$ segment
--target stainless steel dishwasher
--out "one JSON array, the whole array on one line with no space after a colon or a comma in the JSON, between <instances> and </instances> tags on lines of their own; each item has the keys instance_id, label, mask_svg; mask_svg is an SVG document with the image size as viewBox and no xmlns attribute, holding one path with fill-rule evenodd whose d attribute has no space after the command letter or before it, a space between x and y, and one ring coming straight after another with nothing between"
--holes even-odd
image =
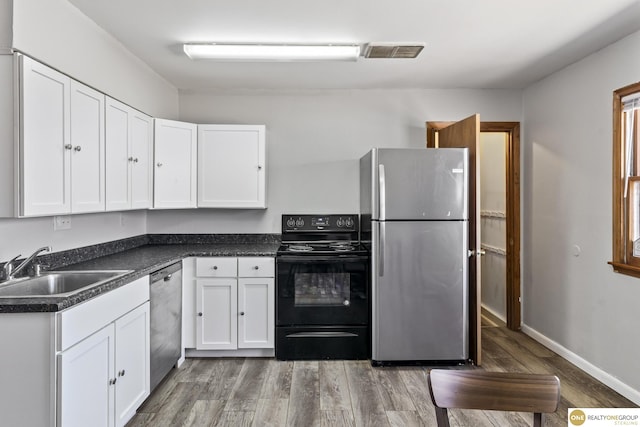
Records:
<instances>
[{"instance_id":1,"label":"stainless steel dishwasher","mask_svg":"<svg viewBox=\"0 0 640 427\"><path fill-rule=\"evenodd\" d=\"M150 275L150 386L152 391L161 381L177 362L181 355L182 303L182 264L178 262L155 272Z\"/></svg>"}]
</instances>

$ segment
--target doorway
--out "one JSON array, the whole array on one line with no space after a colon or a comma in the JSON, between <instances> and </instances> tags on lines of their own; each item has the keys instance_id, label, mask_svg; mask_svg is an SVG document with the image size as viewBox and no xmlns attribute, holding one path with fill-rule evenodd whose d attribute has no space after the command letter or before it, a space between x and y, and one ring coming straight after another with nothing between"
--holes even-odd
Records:
<instances>
[{"instance_id":1,"label":"doorway","mask_svg":"<svg viewBox=\"0 0 640 427\"><path fill-rule=\"evenodd\" d=\"M508 329L517 330L521 329L521 317L520 238L520 122L480 122L480 133L503 133L505 140L505 179L506 183L505 194L504 226L505 230L505 281L506 321ZM438 131L448 126L454 122L426 122L427 146L432 148L437 146Z\"/></svg>"}]
</instances>

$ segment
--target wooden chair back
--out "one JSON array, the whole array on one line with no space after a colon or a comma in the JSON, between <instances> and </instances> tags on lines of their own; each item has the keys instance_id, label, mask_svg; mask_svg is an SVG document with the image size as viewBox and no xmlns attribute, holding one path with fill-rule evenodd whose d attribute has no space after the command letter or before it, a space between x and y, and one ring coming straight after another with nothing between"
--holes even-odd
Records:
<instances>
[{"instance_id":1,"label":"wooden chair back","mask_svg":"<svg viewBox=\"0 0 640 427\"><path fill-rule=\"evenodd\" d=\"M458 370L432 369L428 376L428 385L432 400L435 407L438 427L449 427L447 408L526 412L534 412L534 426L538 427L542 426L542 414L556 412L560 398L560 381L555 375L493 372L488 372L481 370Z\"/></svg>"}]
</instances>

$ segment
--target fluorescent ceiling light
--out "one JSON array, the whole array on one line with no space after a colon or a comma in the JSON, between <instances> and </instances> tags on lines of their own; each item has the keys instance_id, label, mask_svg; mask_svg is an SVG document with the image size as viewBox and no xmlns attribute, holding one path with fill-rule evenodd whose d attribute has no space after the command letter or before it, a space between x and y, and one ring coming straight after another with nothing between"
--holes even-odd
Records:
<instances>
[{"instance_id":1,"label":"fluorescent ceiling light","mask_svg":"<svg viewBox=\"0 0 640 427\"><path fill-rule=\"evenodd\" d=\"M194 43L184 44L184 52L192 59L208 59L222 61L276 62L281 61L356 61L360 54L360 45L339 45L335 44L317 45L277 44L242 44L204 43L200 44Z\"/></svg>"}]
</instances>

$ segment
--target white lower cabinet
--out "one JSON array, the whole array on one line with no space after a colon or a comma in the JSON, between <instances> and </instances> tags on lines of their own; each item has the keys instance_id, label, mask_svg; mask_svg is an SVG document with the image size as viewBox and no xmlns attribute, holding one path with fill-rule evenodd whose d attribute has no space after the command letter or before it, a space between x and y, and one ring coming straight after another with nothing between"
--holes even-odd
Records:
<instances>
[{"instance_id":1,"label":"white lower cabinet","mask_svg":"<svg viewBox=\"0 0 640 427\"><path fill-rule=\"evenodd\" d=\"M123 426L135 415L135 411L150 394L149 376L149 302L145 302L133 310L115 320L96 332L58 354L58 421L60 426Z\"/></svg>"},{"instance_id":2,"label":"white lower cabinet","mask_svg":"<svg viewBox=\"0 0 640 427\"><path fill-rule=\"evenodd\" d=\"M195 311L186 307L184 322L185 347L200 350L225 350L214 355L251 355L251 353L238 353L237 351L274 348L275 314L274 259L269 257L209 257L190 259L185 262L193 264L184 270L185 296L185 305L191 304L195 305ZM255 355L265 355L264 351ZM191 278L187 272L192 272Z\"/></svg>"},{"instance_id":3,"label":"white lower cabinet","mask_svg":"<svg viewBox=\"0 0 640 427\"><path fill-rule=\"evenodd\" d=\"M275 306L274 297L274 278L238 278L238 308L239 312L238 321L238 348L274 348L274 334L275 330L274 317L274 310Z\"/></svg>"},{"instance_id":4,"label":"white lower cabinet","mask_svg":"<svg viewBox=\"0 0 640 427\"><path fill-rule=\"evenodd\" d=\"M212 279L198 279L196 290L198 320L196 325L197 333L197 341L196 348L209 350L210 349L237 349L237 278L214 278Z\"/></svg>"},{"instance_id":5,"label":"white lower cabinet","mask_svg":"<svg viewBox=\"0 0 640 427\"><path fill-rule=\"evenodd\" d=\"M150 393L149 322L149 280L146 276L59 312L0 313L0 338L3 348L0 352L0 382L0 425L27 427L124 426Z\"/></svg>"},{"instance_id":6,"label":"white lower cabinet","mask_svg":"<svg viewBox=\"0 0 640 427\"><path fill-rule=\"evenodd\" d=\"M114 426L114 402L115 390L111 383L115 370L113 365L114 357L115 338L114 327L110 325L64 352L59 357L58 367L59 371L58 426L80 426L84 425L107 426Z\"/></svg>"}]
</instances>

